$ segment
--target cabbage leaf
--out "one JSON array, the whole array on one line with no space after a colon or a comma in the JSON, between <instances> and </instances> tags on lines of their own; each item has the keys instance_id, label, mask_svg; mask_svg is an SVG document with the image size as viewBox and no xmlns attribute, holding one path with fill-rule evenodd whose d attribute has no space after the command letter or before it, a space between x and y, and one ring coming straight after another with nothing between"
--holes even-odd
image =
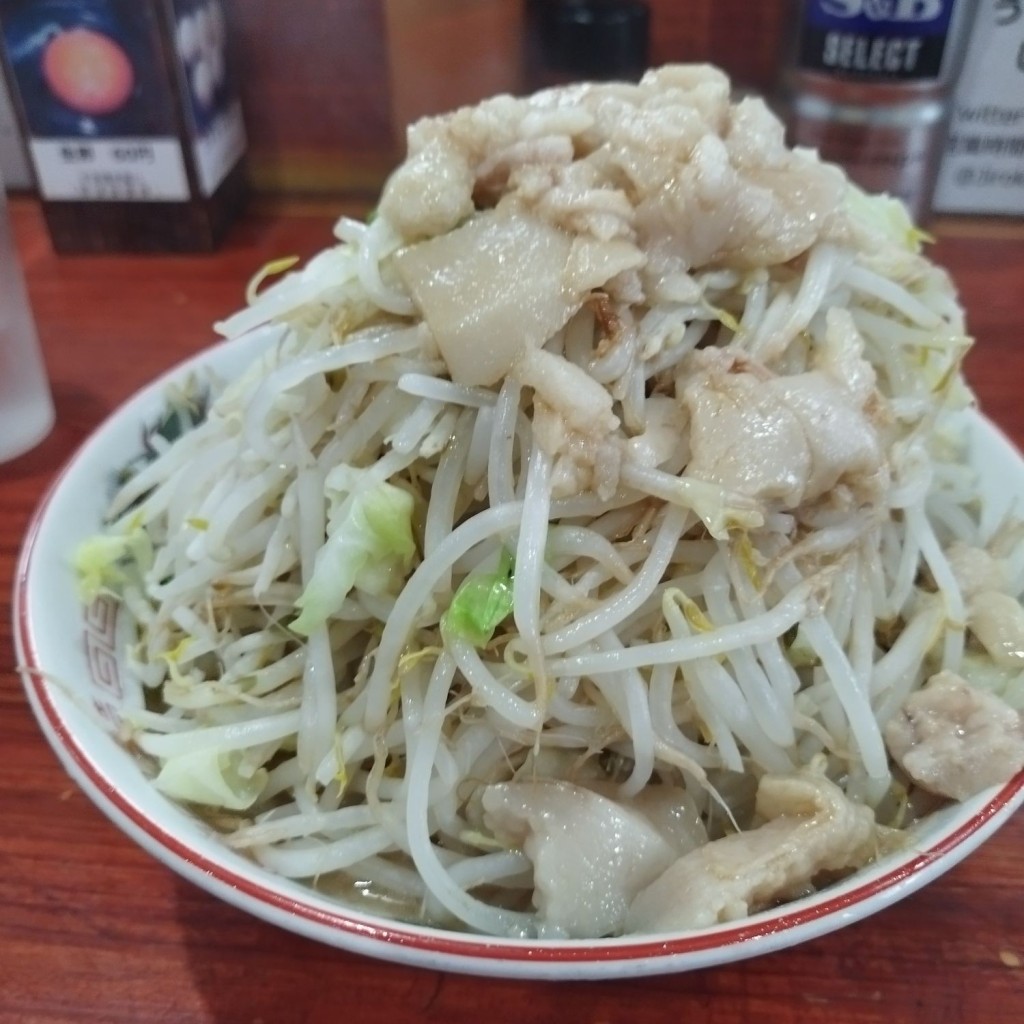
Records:
<instances>
[{"instance_id":1,"label":"cabbage leaf","mask_svg":"<svg viewBox=\"0 0 1024 1024\"><path fill-rule=\"evenodd\" d=\"M152 543L139 516L134 516L121 533L94 535L81 542L75 551L73 558L73 567L76 574L79 596L84 605L89 605L102 594L118 594L129 577L128 570L133 565L140 573L146 571L152 563Z\"/></svg>"},{"instance_id":2,"label":"cabbage leaf","mask_svg":"<svg viewBox=\"0 0 1024 1024\"><path fill-rule=\"evenodd\" d=\"M449 607L442 619L443 628L478 647L485 646L491 639L497 627L511 613L513 606L513 560L511 554L503 548L496 573L471 575L464 580L457 590Z\"/></svg>"},{"instance_id":3,"label":"cabbage leaf","mask_svg":"<svg viewBox=\"0 0 1024 1024\"><path fill-rule=\"evenodd\" d=\"M413 498L410 493L379 478L372 468L362 469L343 464L334 468L326 477L325 486L329 504L327 539L317 554L312 576L296 603L301 613L291 624L292 631L307 636L338 612L349 593L357 588L372 594L386 593L405 575L416 552L412 530Z\"/></svg>"},{"instance_id":4,"label":"cabbage leaf","mask_svg":"<svg viewBox=\"0 0 1024 1024\"><path fill-rule=\"evenodd\" d=\"M914 223L907 208L900 199L884 194L869 194L851 183L848 187L846 202L847 212L854 218L860 221L908 252L919 253L922 243L934 241L932 236L918 228Z\"/></svg>"},{"instance_id":5,"label":"cabbage leaf","mask_svg":"<svg viewBox=\"0 0 1024 1024\"><path fill-rule=\"evenodd\" d=\"M268 771L262 767L248 776L240 771L244 751L221 752L206 749L179 754L166 759L154 782L156 788L173 799L233 810L243 810L251 806L261 794L267 783Z\"/></svg>"}]
</instances>

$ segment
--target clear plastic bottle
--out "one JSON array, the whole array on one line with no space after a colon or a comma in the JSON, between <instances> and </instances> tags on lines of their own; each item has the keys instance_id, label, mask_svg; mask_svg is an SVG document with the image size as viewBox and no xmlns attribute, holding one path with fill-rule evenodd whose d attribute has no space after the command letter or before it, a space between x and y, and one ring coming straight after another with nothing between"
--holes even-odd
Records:
<instances>
[{"instance_id":1,"label":"clear plastic bottle","mask_svg":"<svg viewBox=\"0 0 1024 1024\"><path fill-rule=\"evenodd\" d=\"M974 6L971 0L797 0L797 20L782 78L783 104L793 143L817 148L823 157L841 164L858 184L871 191L886 192L903 200L918 221L929 214L948 121L951 93L960 67Z\"/></svg>"},{"instance_id":2,"label":"clear plastic bottle","mask_svg":"<svg viewBox=\"0 0 1024 1024\"><path fill-rule=\"evenodd\" d=\"M16 457L31 448L46 436L54 423L54 409L19 259L15 248L8 218L4 185L0 179L0 462Z\"/></svg>"}]
</instances>

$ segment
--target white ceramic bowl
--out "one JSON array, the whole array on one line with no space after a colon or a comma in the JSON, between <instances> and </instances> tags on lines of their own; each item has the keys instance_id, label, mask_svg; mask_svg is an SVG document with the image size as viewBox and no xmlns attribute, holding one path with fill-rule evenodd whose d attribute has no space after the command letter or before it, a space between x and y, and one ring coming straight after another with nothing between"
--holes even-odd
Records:
<instances>
[{"instance_id":1,"label":"white ceramic bowl","mask_svg":"<svg viewBox=\"0 0 1024 1024\"><path fill-rule=\"evenodd\" d=\"M705 967L777 950L819 936L873 914L928 883L960 861L1004 823L1024 799L1024 772L1007 784L947 808L923 823L905 852L884 859L819 894L734 923L695 932L591 941L503 940L416 926L382 918L270 873L222 843L214 831L151 787L134 759L116 741L111 733L128 676L118 652L118 605L105 599L84 610L77 596L69 561L78 541L96 531L111 490L111 475L139 452L142 428L158 419L167 383L193 371L231 377L273 338L264 330L210 349L148 386L112 415L72 459L52 487L32 521L17 572L14 603L16 645L29 700L43 732L70 774L104 813L130 837L185 878L258 917L314 939L376 957L428 967L497 976L563 978L636 976ZM1013 497L1024 498L1024 462L1007 440L978 414L967 415L973 455L986 501L1005 507Z\"/></svg>"}]
</instances>

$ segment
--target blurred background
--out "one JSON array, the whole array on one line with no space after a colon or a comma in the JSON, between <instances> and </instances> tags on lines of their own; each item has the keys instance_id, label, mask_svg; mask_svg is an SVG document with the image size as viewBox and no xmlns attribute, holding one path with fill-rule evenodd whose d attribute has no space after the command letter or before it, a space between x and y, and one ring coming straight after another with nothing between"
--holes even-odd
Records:
<instances>
[{"instance_id":1,"label":"blurred background","mask_svg":"<svg viewBox=\"0 0 1024 1024\"><path fill-rule=\"evenodd\" d=\"M397 158L404 125L418 115L438 112L505 90L516 92L532 88L520 57L531 4L514 0L294 0L227 0L243 69L242 90L249 134L252 178L256 188L319 191L376 186ZM772 89L779 65L788 0L650 0L650 64L704 59L720 65L740 82L760 89Z\"/></svg>"},{"instance_id":2,"label":"blurred background","mask_svg":"<svg viewBox=\"0 0 1024 1024\"><path fill-rule=\"evenodd\" d=\"M288 0L222 0L230 27L247 130L249 174L256 191L319 194L374 191L400 154L401 126L419 114L439 111L504 90L520 92L529 87L523 55L532 3L521 0ZM650 0L649 62L708 60L719 64L741 82L760 89L772 88L778 67L787 0ZM0 145L12 150L13 132L9 116ZM12 173L15 158L9 156L5 176L8 182L27 180Z\"/></svg>"},{"instance_id":3,"label":"blurred background","mask_svg":"<svg viewBox=\"0 0 1024 1024\"><path fill-rule=\"evenodd\" d=\"M167 209L152 209L146 246L120 233L118 216L99 217L90 234L85 211L48 205L47 221L60 249L113 248L152 248L163 234L170 248L212 247L242 205L242 178L257 196L372 198L403 153L406 124L500 92L525 93L547 85L583 78L637 78L647 66L703 60L724 68L739 90L763 93L789 118L790 141L813 146L846 168L865 188L900 195L922 221L931 213L934 184L945 161L934 208L943 212L1024 215L1024 0L550 0L147 0L0 0L0 22L6 34L6 91L21 94L21 106L0 92L0 168L9 188L31 189L43 180L36 138L60 135L61 84L37 73L58 29L67 35L76 18L95 29L91 42L114 39L100 101L125 99L121 112L79 119L88 135L130 135L128 115L154 114L160 73L181 96L170 98L185 164L167 179L134 185L169 189L186 174L191 188L185 217L166 224ZM77 200L68 151L49 153L66 194L40 193L51 200ZM883 70L882 61L921 48L937 59L931 68ZM41 96L50 103L41 128L25 113ZM967 122L949 120L958 78ZM203 59L196 23L212 31L215 45ZM242 114L230 137L220 131L238 100ZM33 136L36 174L25 157L25 136ZM145 36L147 16L163 35L163 43ZM245 173L227 174L241 153ZM124 58L132 53L136 72L132 82Z\"/></svg>"}]
</instances>

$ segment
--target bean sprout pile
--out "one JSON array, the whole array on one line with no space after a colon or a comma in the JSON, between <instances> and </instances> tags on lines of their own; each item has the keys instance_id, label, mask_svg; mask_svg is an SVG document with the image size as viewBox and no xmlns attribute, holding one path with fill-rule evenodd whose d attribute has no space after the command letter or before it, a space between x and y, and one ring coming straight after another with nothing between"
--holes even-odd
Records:
<instances>
[{"instance_id":1,"label":"bean sprout pile","mask_svg":"<svg viewBox=\"0 0 1024 1024\"><path fill-rule=\"evenodd\" d=\"M151 434L152 459L136 463L114 498L104 530L76 556L85 597L113 591L135 626L128 657L141 697L124 710L123 739L147 761L159 789L204 813L231 845L270 869L400 918L501 936L588 937L656 929L637 897L674 865L796 819L836 822L840 804L869 829L765 893L756 887L672 927L697 927L754 911L871 860L917 814L949 795L916 775L889 730L930 679L982 679L990 699L1012 703L1020 677L992 655L1017 620L1024 568L1017 528L978 503L955 417L971 400L959 367L970 342L953 288L896 201L863 194L812 153L784 148L777 123L758 100L732 103L717 71L682 67L653 72L639 85L583 86L487 103L413 126L409 158L388 183L374 218L339 220L334 244L299 268L275 262L253 282L247 306L218 327L228 338L259 336L258 359L228 384L193 380L167 398L183 429L173 439ZM811 811L769 809L768 790L790 780L818 787ZM975 585L979 565L999 582ZM982 597L1002 605L985 618Z\"/></svg>"}]
</instances>

